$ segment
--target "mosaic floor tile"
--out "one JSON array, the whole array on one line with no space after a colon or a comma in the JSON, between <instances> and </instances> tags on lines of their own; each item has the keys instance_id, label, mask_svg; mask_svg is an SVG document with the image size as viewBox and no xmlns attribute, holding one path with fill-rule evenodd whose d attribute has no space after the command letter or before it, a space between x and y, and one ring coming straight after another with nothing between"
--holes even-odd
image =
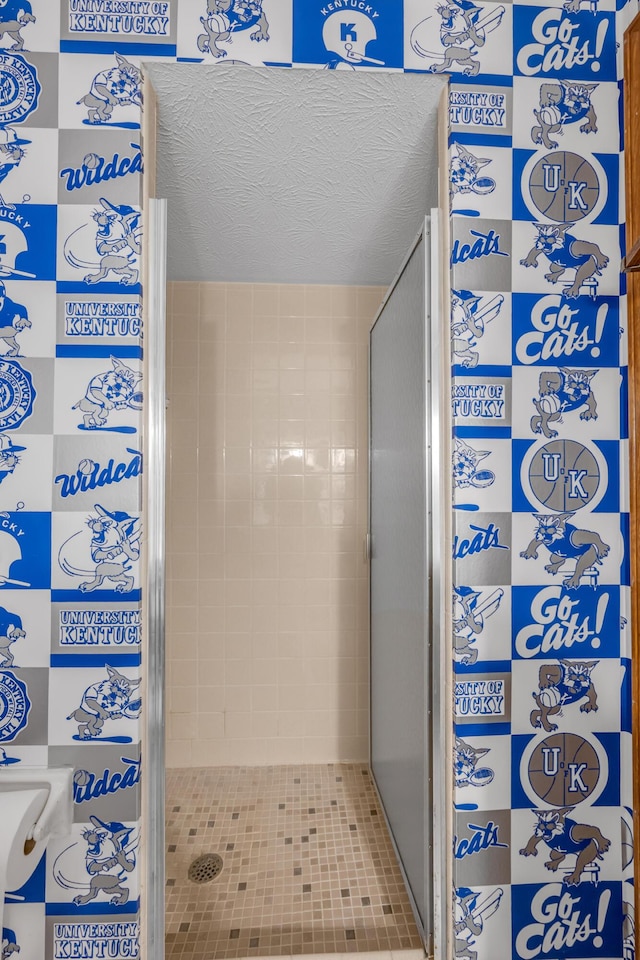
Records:
<instances>
[{"instance_id":1,"label":"mosaic floor tile","mask_svg":"<svg viewBox=\"0 0 640 960\"><path fill-rule=\"evenodd\" d=\"M359 764L317 766L227 767L168 770L167 775L167 808L166 960L225 960L229 958L409 950L420 950L421 943L403 882L367 766ZM186 876L192 859L205 853L220 853L225 865L213 881L197 885Z\"/></svg>"}]
</instances>

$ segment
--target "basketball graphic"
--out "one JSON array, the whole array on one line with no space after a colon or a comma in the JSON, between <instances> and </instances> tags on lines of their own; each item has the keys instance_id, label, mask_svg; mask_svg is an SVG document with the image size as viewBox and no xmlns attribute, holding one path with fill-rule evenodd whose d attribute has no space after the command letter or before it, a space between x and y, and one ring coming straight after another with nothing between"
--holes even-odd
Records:
<instances>
[{"instance_id":1,"label":"basketball graphic","mask_svg":"<svg viewBox=\"0 0 640 960\"><path fill-rule=\"evenodd\" d=\"M538 502L547 509L560 512L574 511L590 504L599 490L601 479L600 467L593 453L581 443L573 440L553 440L537 450L528 468L528 477L531 490Z\"/></svg>"},{"instance_id":2,"label":"basketball graphic","mask_svg":"<svg viewBox=\"0 0 640 960\"><path fill-rule=\"evenodd\" d=\"M572 806L585 800L595 791L600 778L600 764L595 748L586 740L577 734L564 733L550 735L538 744L531 755L528 765L528 776L532 789L543 802L559 807Z\"/></svg>"},{"instance_id":3,"label":"basketball graphic","mask_svg":"<svg viewBox=\"0 0 640 960\"><path fill-rule=\"evenodd\" d=\"M600 197L600 185L595 169L589 161L571 152L557 151L541 158L534 166L529 178L529 190L532 202L541 214L551 220L562 223L571 223L582 220L591 213Z\"/></svg>"}]
</instances>

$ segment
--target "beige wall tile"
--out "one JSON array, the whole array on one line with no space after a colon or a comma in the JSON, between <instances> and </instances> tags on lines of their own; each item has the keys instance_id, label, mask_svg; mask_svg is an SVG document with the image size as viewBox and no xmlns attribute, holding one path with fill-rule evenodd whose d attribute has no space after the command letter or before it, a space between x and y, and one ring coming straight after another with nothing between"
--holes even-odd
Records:
<instances>
[{"instance_id":1,"label":"beige wall tile","mask_svg":"<svg viewBox=\"0 0 640 960\"><path fill-rule=\"evenodd\" d=\"M192 740L187 740L171 739L167 738L165 760L167 767L173 768L184 767L189 767L199 765L194 760L192 756Z\"/></svg>"},{"instance_id":2,"label":"beige wall tile","mask_svg":"<svg viewBox=\"0 0 640 960\"><path fill-rule=\"evenodd\" d=\"M200 298L203 286L208 286L190 282L178 282L171 283L172 291L172 315L177 316L198 315L200 311Z\"/></svg>"},{"instance_id":3,"label":"beige wall tile","mask_svg":"<svg viewBox=\"0 0 640 960\"><path fill-rule=\"evenodd\" d=\"M225 713L221 711L217 712L202 711L198 713L197 732L197 740L206 740L225 736Z\"/></svg>"},{"instance_id":4,"label":"beige wall tile","mask_svg":"<svg viewBox=\"0 0 640 960\"><path fill-rule=\"evenodd\" d=\"M305 289L304 285L278 285L278 317L304 317Z\"/></svg>"},{"instance_id":5,"label":"beige wall tile","mask_svg":"<svg viewBox=\"0 0 640 960\"><path fill-rule=\"evenodd\" d=\"M254 291L253 305L255 317L278 317L278 284L254 284Z\"/></svg>"},{"instance_id":6,"label":"beige wall tile","mask_svg":"<svg viewBox=\"0 0 640 960\"><path fill-rule=\"evenodd\" d=\"M168 686L167 764L171 766L224 764L322 762L368 758L368 606L367 567L362 554L367 512L367 334L384 292L383 288L179 283L169 285L168 380L167 636Z\"/></svg>"}]
</instances>

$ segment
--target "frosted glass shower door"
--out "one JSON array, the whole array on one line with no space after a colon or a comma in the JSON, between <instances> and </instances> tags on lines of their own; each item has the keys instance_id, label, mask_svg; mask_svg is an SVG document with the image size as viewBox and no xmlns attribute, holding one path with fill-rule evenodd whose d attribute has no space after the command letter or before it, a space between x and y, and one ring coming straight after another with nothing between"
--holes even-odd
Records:
<instances>
[{"instance_id":1,"label":"frosted glass shower door","mask_svg":"<svg viewBox=\"0 0 640 960\"><path fill-rule=\"evenodd\" d=\"M430 451L431 415L429 311L430 238L428 220L384 301L370 335L370 465L371 767L401 865L428 945L432 944L433 912L431 744L431 634L433 629L431 591L432 557Z\"/></svg>"}]
</instances>

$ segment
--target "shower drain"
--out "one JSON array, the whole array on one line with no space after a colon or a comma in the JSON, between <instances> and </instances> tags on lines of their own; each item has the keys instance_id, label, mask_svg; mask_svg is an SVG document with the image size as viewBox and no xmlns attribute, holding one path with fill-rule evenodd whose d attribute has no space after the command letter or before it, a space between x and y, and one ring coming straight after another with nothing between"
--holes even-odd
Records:
<instances>
[{"instance_id":1,"label":"shower drain","mask_svg":"<svg viewBox=\"0 0 640 960\"><path fill-rule=\"evenodd\" d=\"M209 882L216 878L221 872L223 865L223 860L218 854L208 853L195 858L192 862L188 870L188 877L192 882L200 884Z\"/></svg>"}]
</instances>

